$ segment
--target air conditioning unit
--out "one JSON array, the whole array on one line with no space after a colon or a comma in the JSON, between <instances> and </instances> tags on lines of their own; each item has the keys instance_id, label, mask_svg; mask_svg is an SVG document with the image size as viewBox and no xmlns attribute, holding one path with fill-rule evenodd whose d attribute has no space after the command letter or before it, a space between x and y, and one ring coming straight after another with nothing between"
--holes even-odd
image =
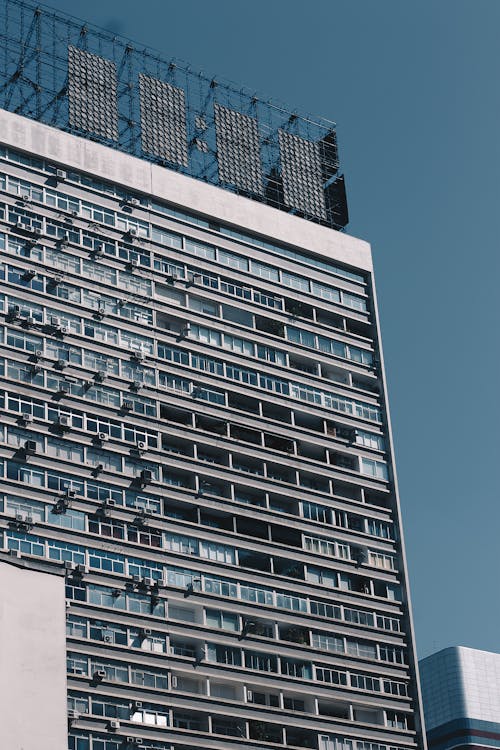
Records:
<instances>
[{"instance_id":1,"label":"air conditioning unit","mask_svg":"<svg viewBox=\"0 0 500 750\"><path fill-rule=\"evenodd\" d=\"M127 737L126 740L126 744L132 746L138 745L142 745L144 743L143 742L142 738L135 737Z\"/></svg>"},{"instance_id":2,"label":"air conditioning unit","mask_svg":"<svg viewBox=\"0 0 500 750\"><path fill-rule=\"evenodd\" d=\"M122 410L126 410L128 411L132 409L133 407L133 402L128 400L124 400L121 405Z\"/></svg>"},{"instance_id":3,"label":"air conditioning unit","mask_svg":"<svg viewBox=\"0 0 500 750\"><path fill-rule=\"evenodd\" d=\"M106 374L104 371L97 371L94 377L95 382L101 383L104 381Z\"/></svg>"},{"instance_id":4,"label":"air conditioning unit","mask_svg":"<svg viewBox=\"0 0 500 750\"><path fill-rule=\"evenodd\" d=\"M142 701L140 701L136 700L138 701L133 701L132 705L132 709L134 710L137 710L142 709L143 704Z\"/></svg>"},{"instance_id":5,"label":"air conditioning unit","mask_svg":"<svg viewBox=\"0 0 500 750\"><path fill-rule=\"evenodd\" d=\"M150 637L152 634L152 629L150 628L143 628L142 631L142 635L146 637Z\"/></svg>"},{"instance_id":6,"label":"air conditioning unit","mask_svg":"<svg viewBox=\"0 0 500 750\"><path fill-rule=\"evenodd\" d=\"M71 388L69 383L67 382L61 382L59 386L59 393L70 393Z\"/></svg>"},{"instance_id":7,"label":"air conditioning unit","mask_svg":"<svg viewBox=\"0 0 500 750\"><path fill-rule=\"evenodd\" d=\"M140 473L140 478L143 483L148 483L152 481L153 479L153 474L151 470L147 469L143 469Z\"/></svg>"},{"instance_id":8,"label":"air conditioning unit","mask_svg":"<svg viewBox=\"0 0 500 750\"><path fill-rule=\"evenodd\" d=\"M131 386L132 390L137 391L139 391L142 385L142 382L138 380L134 380L131 384Z\"/></svg>"},{"instance_id":9,"label":"air conditioning unit","mask_svg":"<svg viewBox=\"0 0 500 750\"><path fill-rule=\"evenodd\" d=\"M147 445L146 442L142 441L138 441L136 445L137 450L140 451L144 451L147 449Z\"/></svg>"},{"instance_id":10,"label":"air conditioning unit","mask_svg":"<svg viewBox=\"0 0 500 750\"><path fill-rule=\"evenodd\" d=\"M106 678L106 671L104 670L96 670L93 674L93 679L97 681L98 681L102 680Z\"/></svg>"},{"instance_id":11,"label":"air conditioning unit","mask_svg":"<svg viewBox=\"0 0 500 750\"><path fill-rule=\"evenodd\" d=\"M33 415L29 413L23 413L22 412L21 417L22 422L26 423L30 423L33 422Z\"/></svg>"},{"instance_id":12,"label":"air conditioning unit","mask_svg":"<svg viewBox=\"0 0 500 750\"><path fill-rule=\"evenodd\" d=\"M113 639L111 635L104 635L103 637L103 641L106 643L112 643L113 641Z\"/></svg>"},{"instance_id":13,"label":"air conditioning unit","mask_svg":"<svg viewBox=\"0 0 500 750\"><path fill-rule=\"evenodd\" d=\"M177 688L178 684L178 679L176 675L171 675L171 684L172 688Z\"/></svg>"},{"instance_id":14,"label":"air conditioning unit","mask_svg":"<svg viewBox=\"0 0 500 750\"><path fill-rule=\"evenodd\" d=\"M137 361L142 361L145 359L145 355L144 352L138 350L132 352L132 358Z\"/></svg>"},{"instance_id":15,"label":"air conditioning unit","mask_svg":"<svg viewBox=\"0 0 500 750\"><path fill-rule=\"evenodd\" d=\"M35 441L33 440L26 440L24 444L24 450L27 456L28 455L33 455L36 453L37 449L37 445Z\"/></svg>"},{"instance_id":16,"label":"air conditioning unit","mask_svg":"<svg viewBox=\"0 0 500 750\"><path fill-rule=\"evenodd\" d=\"M73 709L68 709L68 719L74 721L79 719L80 717L80 713Z\"/></svg>"},{"instance_id":17,"label":"air conditioning unit","mask_svg":"<svg viewBox=\"0 0 500 750\"><path fill-rule=\"evenodd\" d=\"M51 284L56 285L62 283L63 279L63 275L61 274L55 274L50 280Z\"/></svg>"},{"instance_id":18,"label":"air conditioning unit","mask_svg":"<svg viewBox=\"0 0 500 750\"><path fill-rule=\"evenodd\" d=\"M64 491L64 497L71 499L75 498L77 495L77 494L76 490L70 488L66 488Z\"/></svg>"},{"instance_id":19,"label":"air conditioning unit","mask_svg":"<svg viewBox=\"0 0 500 750\"><path fill-rule=\"evenodd\" d=\"M32 279L37 275L37 271L34 269L26 269L22 275L23 279L27 280L31 280Z\"/></svg>"},{"instance_id":20,"label":"air conditioning unit","mask_svg":"<svg viewBox=\"0 0 500 750\"><path fill-rule=\"evenodd\" d=\"M24 223L23 225L22 217L18 216L17 215L15 224L18 229L24 229Z\"/></svg>"},{"instance_id":21,"label":"air conditioning unit","mask_svg":"<svg viewBox=\"0 0 500 750\"><path fill-rule=\"evenodd\" d=\"M67 364L66 360L60 359L58 361L57 359L56 365L58 369L64 369L67 365Z\"/></svg>"},{"instance_id":22,"label":"air conditioning unit","mask_svg":"<svg viewBox=\"0 0 500 750\"><path fill-rule=\"evenodd\" d=\"M59 180L63 181L67 179L67 172L61 169L57 169L56 172L56 178Z\"/></svg>"},{"instance_id":23,"label":"air conditioning unit","mask_svg":"<svg viewBox=\"0 0 500 750\"><path fill-rule=\"evenodd\" d=\"M31 371L32 375L35 375L40 373L44 370L43 369L40 365L34 365L31 367Z\"/></svg>"},{"instance_id":24,"label":"air conditioning unit","mask_svg":"<svg viewBox=\"0 0 500 750\"><path fill-rule=\"evenodd\" d=\"M14 318L19 317L21 310L21 309L20 305L16 304L12 305L10 305L8 311L8 315L10 318Z\"/></svg>"},{"instance_id":25,"label":"air conditioning unit","mask_svg":"<svg viewBox=\"0 0 500 750\"><path fill-rule=\"evenodd\" d=\"M77 572L81 575L83 575L89 572L89 570L88 566L84 564L80 563L76 564L76 572Z\"/></svg>"},{"instance_id":26,"label":"air conditioning unit","mask_svg":"<svg viewBox=\"0 0 500 750\"><path fill-rule=\"evenodd\" d=\"M133 227L129 227L127 231L127 234L132 237L136 237L138 236L138 232L137 228Z\"/></svg>"},{"instance_id":27,"label":"air conditioning unit","mask_svg":"<svg viewBox=\"0 0 500 750\"><path fill-rule=\"evenodd\" d=\"M115 507L116 503L114 499L112 498L108 498L103 502L103 506L108 508Z\"/></svg>"},{"instance_id":28,"label":"air conditioning unit","mask_svg":"<svg viewBox=\"0 0 500 750\"><path fill-rule=\"evenodd\" d=\"M35 318L32 316L30 315L26 317L24 322L25 322L26 325L31 326L35 325Z\"/></svg>"},{"instance_id":29,"label":"air conditioning unit","mask_svg":"<svg viewBox=\"0 0 500 750\"><path fill-rule=\"evenodd\" d=\"M119 729L120 727L120 722L117 720L110 720L108 724L108 728L112 731L115 731Z\"/></svg>"},{"instance_id":30,"label":"air conditioning unit","mask_svg":"<svg viewBox=\"0 0 500 750\"><path fill-rule=\"evenodd\" d=\"M136 198L132 197L127 201L130 205L135 206L139 206L140 204L140 200Z\"/></svg>"},{"instance_id":31,"label":"air conditioning unit","mask_svg":"<svg viewBox=\"0 0 500 750\"><path fill-rule=\"evenodd\" d=\"M104 432L100 432L97 434L97 438L99 442L104 442L108 440L109 438L108 434Z\"/></svg>"},{"instance_id":32,"label":"air conditioning unit","mask_svg":"<svg viewBox=\"0 0 500 750\"><path fill-rule=\"evenodd\" d=\"M30 194L22 194L20 197L22 201L27 203L31 202L31 198Z\"/></svg>"},{"instance_id":33,"label":"air conditioning unit","mask_svg":"<svg viewBox=\"0 0 500 750\"><path fill-rule=\"evenodd\" d=\"M143 582L144 586L149 587L149 588L154 586L154 581L153 579L149 577L145 577L143 580Z\"/></svg>"},{"instance_id":34,"label":"air conditioning unit","mask_svg":"<svg viewBox=\"0 0 500 750\"><path fill-rule=\"evenodd\" d=\"M72 561L66 560L68 561L64 561L64 566L65 570L70 571L75 571L76 569L76 564Z\"/></svg>"},{"instance_id":35,"label":"air conditioning unit","mask_svg":"<svg viewBox=\"0 0 500 750\"><path fill-rule=\"evenodd\" d=\"M37 236L41 236L42 234L42 229L38 227L36 227L32 229L32 234L36 235Z\"/></svg>"},{"instance_id":36,"label":"air conditioning unit","mask_svg":"<svg viewBox=\"0 0 500 750\"><path fill-rule=\"evenodd\" d=\"M38 360L43 358L43 350L39 350L39 349L34 351L34 357Z\"/></svg>"},{"instance_id":37,"label":"air conditioning unit","mask_svg":"<svg viewBox=\"0 0 500 750\"><path fill-rule=\"evenodd\" d=\"M70 428L71 426L71 417L67 415L60 415L57 419L57 424L61 427L66 428Z\"/></svg>"},{"instance_id":38,"label":"air conditioning unit","mask_svg":"<svg viewBox=\"0 0 500 750\"><path fill-rule=\"evenodd\" d=\"M50 319L50 325L54 328L59 328L61 325L61 321L60 317L56 316L51 316Z\"/></svg>"},{"instance_id":39,"label":"air conditioning unit","mask_svg":"<svg viewBox=\"0 0 500 750\"><path fill-rule=\"evenodd\" d=\"M142 581L142 577L138 574L133 574L132 577L133 582L136 583L141 583Z\"/></svg>"},{"instance_id":40,"label":"air conditioning unit","mask_svg":"<svg viewBox=\"0 0 500 750\"><path fill-rule=\"evenodd\" d=\"M20 513L16 513L15 515L15 519L17 523L24 523L25 519L25 518L24 514Z\"/></svg>"}]
</instances>

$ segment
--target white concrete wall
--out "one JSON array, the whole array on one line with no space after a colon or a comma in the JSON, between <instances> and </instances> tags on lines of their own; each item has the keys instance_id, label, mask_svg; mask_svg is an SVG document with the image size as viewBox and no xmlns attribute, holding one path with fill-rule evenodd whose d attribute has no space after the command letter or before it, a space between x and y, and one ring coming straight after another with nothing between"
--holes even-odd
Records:
<instances>
[{"instance_id":1,"label":"white concrete wall","mask_svg":"<svg viewBox=\"0 0 500 750\"><path fill-rule=\"evenodd\" d=\"M0 110L0 142L7 146L31 152L56 164L88 173L165 200L173 204L208 216L214 219L264 236L361 269L372 271L371 246L366 242L247 198L236 195L231 192L146 161L4 110Z\"/></svg>"},{"instance_id":2,"label":"white concrete wall","mask_svg":"<svg viewBox=\"0 0 500 750\"><path fill-rule=\"evenodd\" d=\"M65 603L64 577L16 567L0 559L0 749L5 750L65 750L67 746Z\"/></svg>"}]
</instances>

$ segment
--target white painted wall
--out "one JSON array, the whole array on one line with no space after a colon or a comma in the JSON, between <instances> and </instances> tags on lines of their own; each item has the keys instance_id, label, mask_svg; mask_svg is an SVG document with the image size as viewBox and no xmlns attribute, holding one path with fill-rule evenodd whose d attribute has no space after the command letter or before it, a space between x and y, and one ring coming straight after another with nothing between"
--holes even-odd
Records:
<instances>
[{"instance_id":1,"label":"white painted wall","mask_svg":"<svg viewBox=\"0 0 500 750\"><path fill-rule=\"evenodd\" d=\"M7 750L65 750L67 746L65 603L64 577L17 567L0 559L0 748Z\"/></svg>"}]
</instances>

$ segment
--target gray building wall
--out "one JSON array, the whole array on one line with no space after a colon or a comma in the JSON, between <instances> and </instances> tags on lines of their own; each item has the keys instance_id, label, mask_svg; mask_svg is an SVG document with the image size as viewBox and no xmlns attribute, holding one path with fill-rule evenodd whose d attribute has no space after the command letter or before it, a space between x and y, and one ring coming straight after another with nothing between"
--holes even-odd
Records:
<instances>
[{"instance_id":1,"label":"gray building wall","mask_svg":"<svg viewBox=\"0 0 500 750\"><path fill-rule=\"evenodd\" d=\"M0 559L0 694L1 698L0 747L6 750L64 750L67 746L65 617L64 577L20 567Z\"/></svg>"}]
</instances>

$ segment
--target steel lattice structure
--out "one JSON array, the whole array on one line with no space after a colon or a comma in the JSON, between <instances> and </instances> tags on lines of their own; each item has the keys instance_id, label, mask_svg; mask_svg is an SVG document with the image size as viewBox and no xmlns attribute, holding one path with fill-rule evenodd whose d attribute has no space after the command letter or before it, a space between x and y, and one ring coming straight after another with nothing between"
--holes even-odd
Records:
<instances>
[{"instance_id":1,"label":"steel lattice structure","mask_svg":"<svg viewBox=\"0 0 500 750\"><path fill-rule=\"evenodd\" d=\"M186 64L164 58L154 51L50 9L24 0L0 0L0 107L107 145L334 228L341 229L347 224L348 218L343 177L339 175L338 153L334 123L323 119L304 117L228 83L193 72Z\"/></svg>"}]
</instances>

